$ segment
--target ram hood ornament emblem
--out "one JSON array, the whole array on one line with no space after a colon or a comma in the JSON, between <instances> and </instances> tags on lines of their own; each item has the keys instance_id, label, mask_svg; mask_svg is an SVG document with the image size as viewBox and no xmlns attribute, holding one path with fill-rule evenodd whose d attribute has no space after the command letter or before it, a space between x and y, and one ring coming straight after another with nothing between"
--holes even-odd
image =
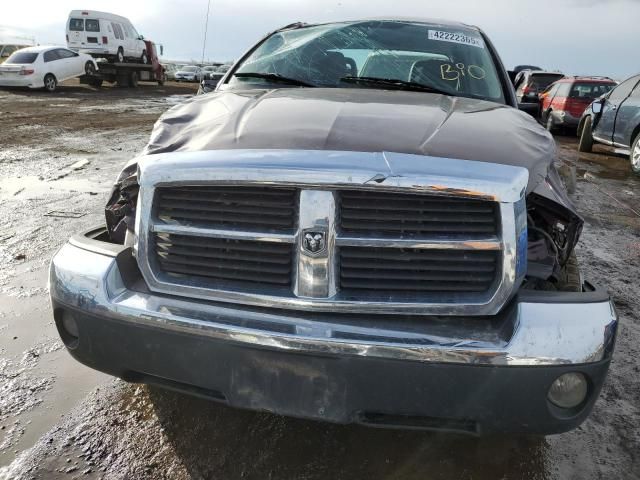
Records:
<instances>
[{"instance_id":1,"label":"ram hood ornament emblem","mask_svg":"<svg viewBox=\"0 0 640 480\"><path fill-rule=\"evenodd\" d=\"M326 231L318 230L311 230L303 232L302 245L302 249L306 254L314 256L323 254L326 249Z\"/></svg>"}]
</instances>

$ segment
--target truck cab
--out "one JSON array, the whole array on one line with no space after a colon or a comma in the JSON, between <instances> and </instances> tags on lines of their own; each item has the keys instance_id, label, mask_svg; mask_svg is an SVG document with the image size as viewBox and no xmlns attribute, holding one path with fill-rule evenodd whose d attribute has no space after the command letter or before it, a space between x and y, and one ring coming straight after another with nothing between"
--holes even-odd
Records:
<instances>
[{"instance_id":1,"label":"truck cab","mask_svg":"<svg viewBox=\"0 0 640 480\"><path fill-rule=\"evenodd\" d=\"M137 32L131 21L124 17L110 13L86 10L75 10L69 13L66 31L67 46L72 50L89 54L97 58L105 58L111 61L121 63L128 61L145 64L149 62L149 54L144 41L144 37Z\"/></svg>"}]
</instances>

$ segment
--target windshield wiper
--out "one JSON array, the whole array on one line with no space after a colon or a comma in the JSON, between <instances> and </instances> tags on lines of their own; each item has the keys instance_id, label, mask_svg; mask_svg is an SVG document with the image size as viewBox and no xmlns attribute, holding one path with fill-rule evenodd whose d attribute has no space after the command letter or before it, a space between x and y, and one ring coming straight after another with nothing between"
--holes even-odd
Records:
<instances>
[{"instance_id":1,"label":"windshield wiper","mask_svg":"<svg viewBox=\"0 0 640 480\"><path fill-rule=\"evenodd\" d=\"M256 78L263 79L275 82L286 83L292 85L300 86L305 87L316 87L316 86L301 80L286 77L279 74L273 73L251 72L238 72L233 75L239 78Z\"/></svg>"},{"instance_id":2,"label":"windshield wiper","mask_svg":"<svg viewBox=\"0 0 640 480\"><path fill-rule=\"evenodd\" d=\"M346 83L351 83L371 85L378 85L384 87L391 87L404 90L408 90L421 91L446 95L455 95L455 93L453 92L442 90L435 87L415 82L407 81L399 79L392 79L373 77L368 77L343 77L339 80Z\"/></svg>"}]
</instances>

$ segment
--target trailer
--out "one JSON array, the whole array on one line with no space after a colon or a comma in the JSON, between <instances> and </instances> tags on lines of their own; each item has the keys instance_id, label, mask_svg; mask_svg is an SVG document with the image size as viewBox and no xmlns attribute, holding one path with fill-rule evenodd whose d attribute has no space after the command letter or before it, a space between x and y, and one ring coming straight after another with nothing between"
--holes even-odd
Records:
<instances>
[{"instance_id":1,"label":"trailer","mask_svg":"<svg viewBox=\"0 0 640 480\"><path fill-rule=\"evenodd\" d=\"M164 84L167 77L164 67L161 65L158 57L155 43L146 40L149 63L110 63L106 61L99 61L97 71L86 74L80 77L80 83L89 85L99 87L105 82L114 83L121 87L137 87L140 81L147 82L157 82L159 86Z\"/></svg>"}]
</instances>

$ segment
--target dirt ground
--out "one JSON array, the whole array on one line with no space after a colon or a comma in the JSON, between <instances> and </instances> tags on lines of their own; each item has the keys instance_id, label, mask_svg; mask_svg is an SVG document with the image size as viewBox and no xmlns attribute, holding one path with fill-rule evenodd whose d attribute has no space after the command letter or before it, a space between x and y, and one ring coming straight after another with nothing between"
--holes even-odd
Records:
<instances>
[{"instance_id":1,"label":"dirt ground","mask_svg":"<svg viewBox=\"0 0 640 480\"><path fill-rule=\"evenodd\" d=\"M166 109L194 93L194 85L145 86L135 91L107 87L97 91L71 83L54 94L0 90L0 368L0 479L235 479L367 479L640 479L640 363L640 179L632 176L626 159L598 147L596 154L578 155L574 137L558 136L558 163L573 198L586 221L578 252L584 276L607 287L614 297L622 324L610 375L592 415L579 429L565 434L540 438L520 436L473 438L455 435L331 425L239 410L155 388L126 384L91 370L72 360L59 341L47 302L47 264L56 250L74 233L102 222L102 209L112 181L123 163L142 149L155 119Z\"/></svg>"}]
</instances>

